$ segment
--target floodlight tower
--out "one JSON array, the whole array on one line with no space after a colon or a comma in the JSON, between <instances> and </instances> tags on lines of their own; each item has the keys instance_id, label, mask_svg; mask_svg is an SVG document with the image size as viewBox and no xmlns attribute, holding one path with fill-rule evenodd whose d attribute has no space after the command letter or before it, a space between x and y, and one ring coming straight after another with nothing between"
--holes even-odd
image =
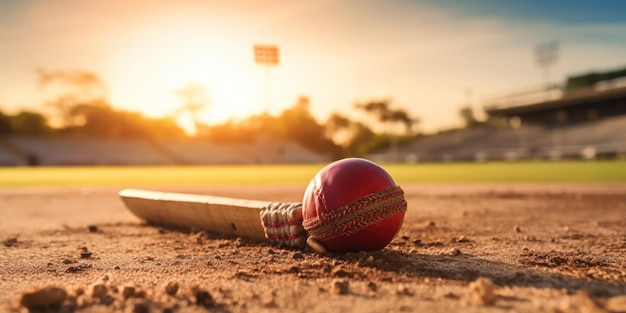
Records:
<instances>
[{"instance_id":1,"label":"floodlight tower","mask_svg":"<svg viewBox=\"0 0 626 313\"><path fill-rule=\"evenodd\" d=\"M550 41L539 45L536 48L536 61L543 69L543 82L545 90L544 91L545 101L550 100L550 90L548 72L549 67L557 61L558 57L558 42L554 41ZM558 159L560 158L560 153L558 148L561 142L559 133L557 128L554 125L551 129L552 152L550 152L551 158Z\"/></svg>"},{"instance_id":2,"label":"floodlight tower","mask_svg":"<svg viewBox=\"0 0 626 313\"><path fill-rule=\"evenodd\" d=\"M260 44L255 44L254 47L255 64L265 67L265 114L269 114L269 111L271 103L271 90L270 71L271 67L279 65L279 50L278 46L274 45Z\"/></svg>"},{"instance_id":3,"label":"floodlight tower","mask_svg":"<svg viewBox=\"0 0 626 313\"><path fill-rule=\"evenodd\" d=\"M557 61L558 57L558 53L559 45L557 41L551 41L539 45L536 47L535 52L536 61L543 71L543 85L546 89L549 89L549 67Z\"/></svg>"}]
</instances>

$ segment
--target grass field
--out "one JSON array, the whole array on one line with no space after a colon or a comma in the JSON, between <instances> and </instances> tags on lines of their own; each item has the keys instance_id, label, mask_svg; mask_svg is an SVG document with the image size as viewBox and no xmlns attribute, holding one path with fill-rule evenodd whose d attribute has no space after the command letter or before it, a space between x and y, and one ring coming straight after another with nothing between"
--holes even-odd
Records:
<instances>
[{"instance_id":1,"label":"grass field","mask_svg":"<svg viewBox=\"0 0 626 313\"><path fill-rule=\"evenodd\" d=\"M184 185L206 185L297 184L306 184L324 164L307 164L303 165L239 165L217 166L162 166L118 167L14 167L0 168L0 186L129 186ZM387 164L383 165L398 184L415 183L459 182L626 182L626 161L598 161L594 162L570 161L564 162L477 163L431 164Z\"/></svg>"}]
</instances>

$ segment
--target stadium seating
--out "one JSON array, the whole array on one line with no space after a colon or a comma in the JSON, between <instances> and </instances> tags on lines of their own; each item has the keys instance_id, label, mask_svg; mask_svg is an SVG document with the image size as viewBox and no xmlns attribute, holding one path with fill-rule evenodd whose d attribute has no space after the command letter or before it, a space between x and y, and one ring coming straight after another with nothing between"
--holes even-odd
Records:
<instances>
[{"instance_id":1,"label":"stadium seating","mask_svg":"<svg viewBox=\"0 0 626 313\"><path fill-rule=\"evenodd\" d=\"M181 140L175 141L171 140L169 141L160 141L159 145L182 164L257 164L280 163L300 163L323 162L329 161L326 156L316 154L302 147L298 143L280 141L266 140L248 143L220 144L214 143L204 140Z\"/></svg>"},{"instance_id":2,"label":"stadium seating","mask_svg":"<svg viewBox=\"0 0 626 313\"><path fill-rule=\"evenodd\" d=\"M8 149L1 144L0 145L0 166L11 166L22 165L25 161L20 157L16 155L9 149Z\"/></svg>"},{"instance_id":3,"label":"stadium seating","mask_svg":"<svg viewBox=\"0 0 626 313\"><path fill-rule=\"evenodd\" d=\"M17 137L5 138L8 143L29 159L29 163L33 165L133 165L152 164L156 165L171 164L171 160L159 153L147 142L136 140L115 140L74 138L55 138Z\"/></svg>"},{"instance_id":4,"label":"stadium seating","mask_svg":"<svg viewBox=\"0 0 626 313\"><path fill-rule=\"evenodd\" d=\"M10 136L0 139L0 166L27 165L106 165L239 164L313 163L330 161L330 156L314 153L297 143L268 139L247 143L220 144L198 139L152 141L117 139L57 138ZM384 151L366 156L376 161L430 162L477 161L504 160L581 158L585 159L626 156L626 115L620 115L596 120L585 123L569 124L554 126L524 125L518 129L508 128L480 127L454 130L427 136L422 136L391 151Z\"/></svg>"},{"instance_id":5,"label":"stadium seating","mask_svg":"<svg viewBox=\"0 0 626 313\"><path fill-rule=\"evenodd\" d=\"M5 138L0 144L0 165L143 165L194 164L250 164L329 162L329 157L311 152L297 143L269 140L248 143L218 144L198 139L162 141L156 142L137 140L121 140L74 138L56 138L14 136Z\"/></svg>"},{"instance_id":6,"label":"stadium seating","mask_svg":"<svg viewBox=\"0 0 626 313\"><path fill-rule=\"evenodd\" d=\"M508 160L529 159L594 158L600 156L618 156L626 154L626 116L615 116L590 122L554 127L547 127L535 125L526 125L517 129L484 127L480 128L461 129L433 135L420 137L413 141L400 147L394 157L388 152L382 152L368 156L379 161L390 161L393 157L396 161L419 162Z\"/></svg>"}]
</instances>

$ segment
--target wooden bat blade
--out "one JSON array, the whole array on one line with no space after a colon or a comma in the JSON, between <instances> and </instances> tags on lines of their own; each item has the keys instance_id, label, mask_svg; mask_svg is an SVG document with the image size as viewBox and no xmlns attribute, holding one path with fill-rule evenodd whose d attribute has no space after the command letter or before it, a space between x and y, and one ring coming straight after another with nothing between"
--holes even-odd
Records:
<instances>
[{"instance_id":1,"label":"wooden bat blade","mask_svg":"<svg viewBox=\"0 0 626 313\"><path fill-rule=\"evenodd\" d=\"M153 224L160 225L202 229L223 234L261 240L265 240L266 238L260 215L261 211L268 207L272 202L221 197L213 196L163 192L132 189L126 189L119 192L119 195L126 206L134 215Z\"/></svg>"}]
</instances>

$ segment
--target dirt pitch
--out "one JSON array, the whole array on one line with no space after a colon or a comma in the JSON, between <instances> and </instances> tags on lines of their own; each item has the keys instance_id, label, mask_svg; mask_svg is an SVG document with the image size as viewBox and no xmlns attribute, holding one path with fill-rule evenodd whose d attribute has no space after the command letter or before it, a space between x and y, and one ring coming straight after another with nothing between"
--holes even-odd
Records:
<instances>
[{"instance_id":1,"label":"dirt pitch","mask_svg":"<svg viewBox=\"0 0 626 313\"><path fill-rule=\"evenodd\" d=\"M165 229L146 225L126 211L117 195L118 188L1 188L0 196L0 311L19 312L28 311L19 301L30 307L47 306L62 312L369 312L626 312L626 184L416 184L404 186L409 207L403 227L394 241L382 251L328 256L321 256L309 250L290 250L238 238L226 238L199 231ZM152 188L158 190L200 193L275 201L300 201L305 186Z\"/></svg>"}]
</instances>

